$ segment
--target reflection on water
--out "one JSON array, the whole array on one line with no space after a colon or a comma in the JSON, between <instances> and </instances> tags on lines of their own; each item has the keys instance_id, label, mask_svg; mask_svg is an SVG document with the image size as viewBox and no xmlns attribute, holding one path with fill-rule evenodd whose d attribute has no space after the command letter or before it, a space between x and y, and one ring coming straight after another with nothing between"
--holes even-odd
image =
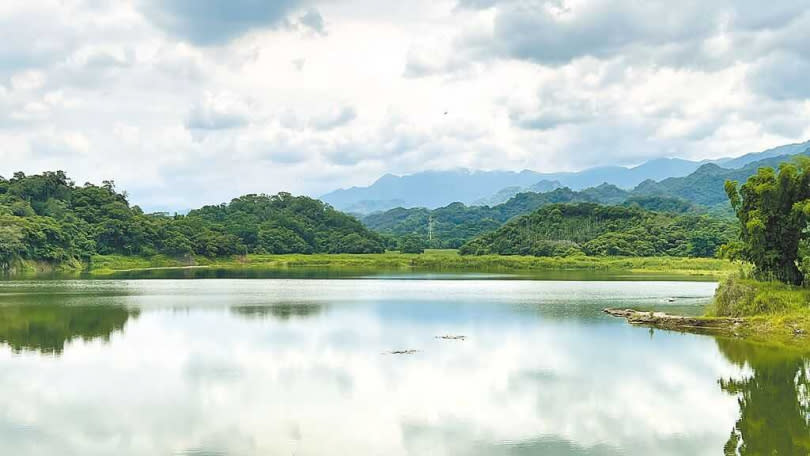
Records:
<instances>
[{"instance_id":1,"label":"reflection on water","mask_svg":"<svg viewBox=\"0 0 810 456\"><path fill-rule=\"evenodd\" d=\"M740 417L736 422L724 450L726 455L805 455L810 454L810 382L808 376L810 365L805 357L785 349L770 348L749 344L737 340L717 339L717 345L728 360L740 366L747 366L752 373L738 378L726 378L719 380L722 390L739 398Z\"/></svg>"},{"instance_id":2,"label":"reflection on water","mask_svg":"<svg viewBox=\"0 0 810 456\"><path fill-rule=\"evenodd\" d=\"M253 267L231 268L201 267L159 268L116 272L102 278L84 273L52 273L23 276L27 280L63 280L78 279L91 280L192 279L313 279L420 280L552 280L575 281L683 281L681 280L713 282L715 279L709 276L685 276L681 274L670 274L658 272L632 272L617 270L579 270L573 269L521 271L509 270L467 270L421 271L408 268L387 270L378 268L296 266L269 268Z\"/></svg>"},{"instance_id":3,"label":"reflection on water","mask_svg":"<svg viewBox=\"0 0 810 456\"><path fill-rule=\"evenodd\" d=\"M315 315L321 313L324 309L324 305L316 303L309 303L305 302L293 303L288 302L269 305L234 306L230 309L234 314L248 318L266 318L270 317L282 320L288 320L292 318L302 318Z\"/></svg>"},{"instance_id":4,"label":"reflection on water","mask_svg":"<svg viewBox=\"0 0 810 456\"><path fill-rule=\"evenodd\" d=\"M144 454L303 455L338 454L431 455L705 455L726 454L806 454L808 446L808 364L803 356L768 350L738 341L636 328L601 313L603 306L624 306L698 311L715 289L712 283L369 280L271 280L40 281L0 282L0 455L140 455ZM420 350L412 355L383 355L391 350ZM464 335L464 340L436 339L443 334Z\"/></svg>"},{"instance_id":5,"label":"reflection on water","mask_svg":"<svg viewBox=\"0 0 810 456\"><path fill-rule=\"evenodd\" d=\"M53 304L45 305L31 304L33 305L12 305L0 306L0 342L6 343L13 351L34 350L44 353L61 354L64 349L65 343L77 338L87 341L99 338L108 342L113 331L121 331L130 317L136 317L139 313L138 309L130 310L120 306L73 306L67 307Z\"/></svg>"}]
</instances>

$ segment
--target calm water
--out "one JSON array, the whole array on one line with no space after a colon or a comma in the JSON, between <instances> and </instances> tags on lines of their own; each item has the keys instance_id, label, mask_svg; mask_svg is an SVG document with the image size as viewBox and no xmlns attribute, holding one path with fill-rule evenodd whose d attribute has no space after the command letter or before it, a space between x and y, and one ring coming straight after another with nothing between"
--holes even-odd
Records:
<instances>
[{"instance_id":1,"label":"calm water","mask_svg":"<svg viewBox=\"0 0 810 456\"><path fill-rule=\"evenodd\" d=\"M606 306L629 306L699 313L716 286L712 283L664 282L487 280L306 279L207 280L125 280L0 282L0 455L699 455L746 454L806 454L810 444L810 394L806 359L733 340L636 328L600 313ZM437 335L465 336L464 340L437 339Z\"/></svg>"}]
</instances>

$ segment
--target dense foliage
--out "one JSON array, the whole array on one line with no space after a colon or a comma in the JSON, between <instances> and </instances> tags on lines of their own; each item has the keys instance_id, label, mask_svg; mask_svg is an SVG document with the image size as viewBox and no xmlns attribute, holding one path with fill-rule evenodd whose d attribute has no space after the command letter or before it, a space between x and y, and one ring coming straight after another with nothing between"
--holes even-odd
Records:
<instances>
[{"instance_id":1,"label":"dense foliage","mask_svg":"<svg viewBox=\"0 0 810 456\"><path fill-rule=\"evenodd\" d=\"M684 213L696 211L695 206L684 200L656 195L631 196L630 193L608 184L577 192L567 188L560 188L544 193L525 192L517 194L505 203L494 206L466 206L460 202L433 210L422 208L396 208L385 212L368 215L362 221L368 227L376 231L392 236L415 235L422 237L430 248L457 248L477 236L497 229L509 220L517 216L529 213L543 206L556 203L589 202L611 204L622 203L626 205L646 209ZM433 238L432 242L427 242L428 233L432 218Z\"/></svg>"},{"instance_id":2,"label":"dense foliage","mask_svg":"<svg viewBox=\"0 0 810 456\"><path fill-rule=\"evenodd\" d=\"M739 251L742 258L753 263L758 278L767 279L775 279L786 283L798 285L804 281L799 266L799 248L802 241L808 239L807 226L807 216L810 211L810 157L797 157L794 162L784 163L779 166L778 172L771 168L762 168L740 187L736 181L726 181L726 191L740 223L740 238L742 242Z\"/></svg>"},{"instance_id":3,"label":"dense foliage","mask_svg":"<svg viewBox=\"0 0 810 456\"><path fill-rule=\"evenodd\" d=\"M282 193L275 195L248 195L235 199L228 204L203 207L186 215L146 214L137 206L130 206L126 193L117 192L113 182L107 180L100 186L89 184L77 186L61 171L29 176L17 172L11 179L0 178L0 270L9 269L16 260L25 259L57 263L84 261L97 254L152 255L158 253L179 257L194 254L213 257L249 253L371 253L384 251L381 237L367 230L355 219L313 199Z\"/></svg>"},{"instance_id":4,"label":"dense foliage","mask_svg":"<svg viewBox=\"0 0 810 456\"><path fill-rule=\"evenodd\" d=\"M728 221L701 215L681 215L648 211L637 206L603 206L592 203L547 205L528 215L516 218L494 232L478 237L461 247L460 254L488 254L551 256L565 256L581 254L601 256L609 255L626 256L678 256L713 257L720 246L732 239L735 233L734 225Z\"/></svg>"},{"instance_id":5,"label":"dense foliage","mask_svg":"<svg viewBox=\"0 0 810 456\"><path fill-rule=\"evenodd\" d=\"M776 168L782 163L792 158L788 156L778 156L750 163L741 168L733 169L727 169L711 163L703 165L690 175L683 177L665 179L659 182L647 181L643 182L631 192L635 195L661 195L680 198L698 205L723 211L728 209L728 201L724 185L729 180L744 181L758 172L762 168Z\"/></svg>"}]
</instances>

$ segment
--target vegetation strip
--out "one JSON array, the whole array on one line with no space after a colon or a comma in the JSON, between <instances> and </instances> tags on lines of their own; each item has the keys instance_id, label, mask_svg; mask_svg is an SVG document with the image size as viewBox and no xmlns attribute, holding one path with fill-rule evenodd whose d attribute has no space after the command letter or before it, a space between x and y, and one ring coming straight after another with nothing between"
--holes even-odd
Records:
<instances>
[{"instance_id":1,"label":"vegetation strip","mask_svg":"<svg viewBox=\"0 0 810 456\"><path fill-rule=\"evenodd\" d=\"M742 266L723 259L655 257L595 257L579 256L554 258L550 257L489 255L479 256L461 256L454 250L428 250L421 254L404 254L396 252L388 252L380 254L326 254L248 255L211 259L203 257L194 257L195 266L223 269L273 269L314 268L378 271L460 272L468 271L528 274L547 271L596 271L612 273L641 274L662 274L700 279L720 279L740 271ZM106 275L118 272L190 266L182 262L165 256L146 258L112 255L92 257L88 271L94 275Z\"/></svg>"}]
</instances>

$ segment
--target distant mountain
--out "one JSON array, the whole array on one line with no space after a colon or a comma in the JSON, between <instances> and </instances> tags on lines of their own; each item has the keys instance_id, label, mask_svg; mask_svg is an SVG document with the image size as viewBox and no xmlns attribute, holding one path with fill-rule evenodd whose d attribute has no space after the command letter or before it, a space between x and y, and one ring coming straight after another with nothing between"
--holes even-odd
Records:
<instances>
[{"instance_id":1,"label":"distant mountain","mask_svg":"<svg viewBox=\"0 0 810 456\"><path fill-rule=\"evenodd\" d=\"M504 203L519 193L529 192L540 193L545 193L563 187L561 183L557 181L542 180L530 186L526 187L512 186L502 189L494 195L490 197L477 200L472 203L473 205L482 206L492 206Z\"/></svg>"},{"instance_id":2,"label":"distant mountain","mask_svg":"<svg viewBox=\"0 0 810 456\"><path fill-rule=\"evenodd\" d=\"M795 155L804 152L810 148L810 141L806 141L808 142L785 145L759 152L746 154L736 158L727 158L711 161L714 163L728 169L741 168L751 163L770 158L789 155Z\"/></svg>"},{"instance_id":3,"label":"distant mountain","mask_svg":"<svg viewBox=\"0 0 810 456\"><path fill-rule=\"evenodd\" d=\"M573 173L555 173L541 174L542 178L549 180L557 180L564 186L577 190L596 186L602 183L608 183L624 189L630 189L648 179L659 180L669 177L685 176L697 169L701 164L701 162L672 158L662 158L649 161L635 167L625 167L617 166L593 168Z\"/></svg>"},{"instance_id":4,"label":"distant mountain","mask_svg":"<svg viewBox=\"0 0 810 456\"><path fill-rule=\"evenodd\" d=\"M398 208L365 216L361 220L366 227L383 234L398 236L412 233L427 239L429 227L433 228L433 247L456 248L475 237L492 232L511 220L549 205L564 203L597 203L605 205L615 205L660 213L669 213L671 217L684 215L695 216L709 213L725 223L733 218L723 186L727 180L745 181L763 167L774 167L791 159L792 155L781 155L750 162L740 169L726 169L714 163L706 163L687 176L663 179L659 182L648 179L629 191L607 183L577 191L565 187L542 193L524 192L518 193L504 203L492 206L467 206L461 203L455 203L437 209L415 208ZM491 247L471 243L475 248L469 252L488 252ZM496 241L498 236L488 239L485 244ZM500 246L512 245L498 240ZM810 155L810 149L803 152Z\"/></svg>"},{"instance_id":5,"label":"distant mountain","mask_svg":"<svg viewBox=\"0 0 810 456\"><path fill-rule=\"evenodd\" d=\"M452 171L428 171L406 176L384 175L368 187L355 187L337 190L322 196L321 199L338 209L354 212L362 212L363 206L369 207L372 202L380 202L375 205L377 210L384 210L399 206L436 208L455 202L469 204L477 200L490 197L500 190L511 186L526 187L534 184L543 179L538 173L532 172L450 170ZM357 205L363 201L362 207ZM394 200L400 204L393 204Z\"/></svg>"},{"instance_id":6,"label":"distant mountain","mask_svg":"<svg viewBox=\"0 0 810 456\"><path fill-rule=\"evenodd\" d=\"M726 169L740 168L752 163L775 157L800 153L810 146L809 142L787 145L735 158L727 158L710 161L695 161L673 158L654 159L634 167L613 166L592 168L577 172L555 173L542 173L526 170L520 172L504 171L473 171L469 170L431 171L402 176L386 174L368 187L355 187L337 190L324 195L320 198L338 209L360 214L386 210L396 207L417 207L436 208L445 206L453 202L491 206L504 202L520 192L531 191L541 192L550 190L542 186L568 187L574 190L581 190L607 183L626 190L632 189L643 183L687 176L710 163ZM542 188L531 188L537 184Z\"/></svg>"},{"instance_id":7,"label":"distant mountain","mask_svg":"<svg viewBox=\"0 0 810 456\"><path fill-rule=\"evenodd\" d=\"M737 225L734 221L693 214L678 215L669 213L651 212L637 206L607 206L589 203L546 205L529 214L514 218L497 230L478 237L462 246L458 253L482 255L486 254L552 256L588 255L651 256L657 255L711 257L721 245L735 238Z\"/></svg>"},{"instance_id":8,"label":"distant mountain","mask_svg":"<svg viewBox=\"0 0 810 456\"><path fill-rule=\"evenodd\" d=\"M684 177L678 177L665 179L659 182L649 181L643 182L631 192L635 195L662 195L681 198L706 207L727 206L728 200L725 192L724 185L727 180L734 180L743 183L760 168L767 167L777 167L780 163L790 160L793 155L787 155L775 156L748 163L740 169L728 169L713 163L705 164L689 175ZM806 148L803 153L810 154L810 149Z\"/></svg>"},{"instance_id":9,"label":"distant mountain","mask_svg":"<svg viewBox=\"0 0 810 456\"><path fill-rule=\"evenodd\" d=\"M433 243L430 247L445 248L456 248L474 237L496 229L509 220L516 216L528 213L548 204L583 202L613 204L625 202L630 206L644 209L669 210L676 212L688 212L692 206L687 202L659 196L633 198L629 192L607 183L578 192L565 187L544 193L524 192L516 195L503 204L492 206L466 206L461 203L453 203L444 207L431 210L423 208L396 208L385 212L369 214L360 220L367 227L380 233L397 236L408 234L415 234L427 239L429 227L433 226Z\"/></svg>"}]
</instances>

